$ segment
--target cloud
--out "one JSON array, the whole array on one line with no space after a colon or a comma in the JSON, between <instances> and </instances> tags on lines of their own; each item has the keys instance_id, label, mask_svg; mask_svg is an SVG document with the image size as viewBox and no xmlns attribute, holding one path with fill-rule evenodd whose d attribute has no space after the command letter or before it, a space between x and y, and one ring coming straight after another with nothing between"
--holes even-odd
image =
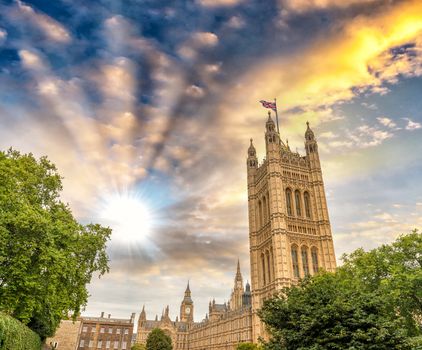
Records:
<instances>
[{"instance_id":1,"label":"cloud","mask_svg":"<svg viewBox=\"0 0 422 350\"><path fill-rule=\"evenodd\" d=\"M405 128L407 130L413 130L420 129L422 127L421 123L415 122L408 118L402 118L407 121L407 124Z\"/></svg>"},{"instance_id":2,"label":"cloud","mask_svg":"<svg viewBox=\"0 0 422 350\"><path fill-rule=\"evenodd\" d=\"M394 127L395 129L397 125L396 124L392 119L385 117L377 117L377 120L383 125L393 129Z\"/></svg>"},{"instance_id":3,"label":"cloud","mask_svg":"<svg viewBox=\"0 0 422 350\"><path fill-rule=\"evenodd\" d=\"M281 0L281 5L286 6L289 10L297 12L303 12L331 8L346 8L355 5L365 5L373 3L379 2L379 0Z\"/></svg>"},{"instance_id":4,"label":"cloud","mask_svg":"<svg viewBox=\"0 0 422 350\"><path fill-rule=\"evenodd\" d=\"M6 41L8 34L6 30L2 28L0 28L0 44L4 43Z\"/></svg>"},{"instance_id":5,"label":"cloud","mask_svg":"<svg viewBox=\"0 0 422 350\"><path fill-rule=\"evenodd\" d=\"M190 85L186 90L186 94L195 98L200 98L204 96L204 91L201 87L194 85Z\"/></svg>"},{"instance_id":6,"label":"cloud","mask_svg":"<svg viewBox=\"0 0 422 350\"><path fill-rule=\"evenodd\" d=\"M23 65L28 69L32 69L40 71L46 69L46 66L41 56L38 54L34 52L27 50L20 50L19 52L19 56L21 60Z\"/></svg>"},{"instance_id":7,"label":"cloud","mask_svg":"<svg viewBox=\"0 0 422 350\"><path fill-rule=\"evenodd\" d=\"M66 28L58 22L47 15L36 12L32 7L19 0L16 1L17 5L21 15L32 24L36 27L40 29L44 34L46 36L53 41L59 43L69 43L72 39L70 34Z\"/></svg>"},{"instance_id":8,"label":"cloud","mask_svg":"<svg viewBox=\"0 0 422 350\"><path fill-rule=\"evenodd\" d=\"M244 0L197 0L197 2L201 5L205 7L229 7L234 6L239 4Z\"/></svg>"}]
</instances>

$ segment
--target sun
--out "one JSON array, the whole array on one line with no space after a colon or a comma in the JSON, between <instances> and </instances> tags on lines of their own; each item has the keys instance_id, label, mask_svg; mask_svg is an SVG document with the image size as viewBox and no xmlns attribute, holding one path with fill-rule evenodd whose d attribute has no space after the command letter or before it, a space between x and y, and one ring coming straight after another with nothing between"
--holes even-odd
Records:
<instances>
[{"instance_id":1,"label":"sun","mask_svg":"<svg viewBox=\"0 0 422 350\"><path fill-rule=\"evenodd\" d=\"M100 212L100 216L103 222L113 229L113 237L121 241L143 241L150 235L152 220L151 212L144 202L138 196L129 194L113 194L104 198Z\"/></svg>"}]
</instances>

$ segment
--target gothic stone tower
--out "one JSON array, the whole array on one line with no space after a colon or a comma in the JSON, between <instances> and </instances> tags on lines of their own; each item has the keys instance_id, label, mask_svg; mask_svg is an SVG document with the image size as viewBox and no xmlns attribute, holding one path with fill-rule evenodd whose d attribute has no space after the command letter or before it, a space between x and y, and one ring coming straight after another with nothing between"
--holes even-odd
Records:
<instances>
[{"instance_id":1,"label":"gothic stone tower","mask_svg":"<svg viewBox=\"0 0 422 350\"><path fill-rule=\"evenodd\" d=\"M184 298L181 304L180 309L180 321L183 322L189 322L187 323L193 322L193 302L191 298L191 293L189 283L188 281L187 287L185 291Z\"/></svg>"},{"instance_id":2,"label":"gothic stone tower","mask_svg":"<svg viewBox=\"0 0 422 350\"><path fill-rule=\"evenodd\" d=\"M334 271L336 267L334 250L317 143L313 132L307 123L305 138L306 157L291 151L289 147L282 142L269 112L265 135L266 157L260 166L252 142L248 150L247 167L249 229L253 316L252 323L254 342L265 333L256 311L262 307L264 300L284 287L289 286L305 276L314 274L321 268L327 271Z\"/></svg>"}]
</instances>

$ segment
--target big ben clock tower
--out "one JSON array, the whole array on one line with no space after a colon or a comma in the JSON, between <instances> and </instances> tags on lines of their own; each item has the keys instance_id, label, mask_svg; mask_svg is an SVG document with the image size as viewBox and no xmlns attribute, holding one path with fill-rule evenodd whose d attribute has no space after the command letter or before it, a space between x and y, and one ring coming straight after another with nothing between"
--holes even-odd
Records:
<instances>
[{"instance_id":1,"label":"big ben clock tower","mask_svg":"<svg viewBox=\"0 0 422 350\"><path fill-rule=\"evenodd\" d=\"M193 302L191 298L191 293L188 281L187 287L185 291L184 298L181 304L180 313L180 318L181 322L193 322Z\"/></svg>"}]
</instances>

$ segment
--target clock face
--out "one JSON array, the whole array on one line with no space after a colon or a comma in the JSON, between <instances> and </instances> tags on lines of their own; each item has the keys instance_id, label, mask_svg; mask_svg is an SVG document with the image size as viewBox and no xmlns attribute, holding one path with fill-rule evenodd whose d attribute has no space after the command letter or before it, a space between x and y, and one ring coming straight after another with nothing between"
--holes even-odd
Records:
<instances>
[{"instance_id":1,"label":"clock face","mask_svg":"<svg viewBox=\"0 0 422 350\"><path fill-rule=\"evenodd\" d=\"M185 312L187 313L185 314L190 314L191 310L190 307L186 307Z\"/></svg>"}]
</instances>

